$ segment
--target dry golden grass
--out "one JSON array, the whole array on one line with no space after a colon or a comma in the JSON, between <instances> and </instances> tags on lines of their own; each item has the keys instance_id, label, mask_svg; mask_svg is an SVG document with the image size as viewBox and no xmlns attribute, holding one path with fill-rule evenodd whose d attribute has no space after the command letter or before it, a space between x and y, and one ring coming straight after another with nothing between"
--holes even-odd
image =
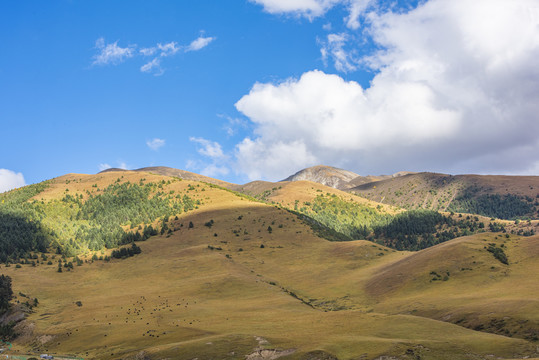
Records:
<instances>
[{"instance_id":1,"label":"dry golden grass","mask_svg":"<svg viewBox=\"0 0 539 360\"><path fill-rule=\"evenodd\" d=\"M333 194L341 198L346 201L354 202L363 205L375 208L379 207L380 211L392 214L399 212L400 210L392 206L375 202L362 197L316 183L308 181L296 181L292 182L286 182L278 183L280 187L271 194L268 199L289 208L293 209L296 199L301 207L303 203L313 201L313 199L320 195ZM273 183L268 183L273 185L273 189L277 184Z\"/></svg>"},{"instance_id":2,"label":"dry golden grass","mask_svg":"<svg viewBox=\"0 0 539 360\"><path fill-rule=\"evenodd\" d=\"M519 196L527 196L535 199L539 192L539 176L472 175L450 175L424 172L422 173L414 173L364 184L347 190L372 200L402 207L413 208L424 208L436 210L446 210L450 203L465 189L472 188L477 190L477 195L488 194L511 194Z\"/></svg>"},{"instance_id":3,"label":"dry golden grass","mask_svg":"<svg viewBox=\"0 0 539 360\"><path fill-rule=\"evenodd\" d=\"M309 351L322 350L343 359L373 359L383 355L398 355L402 358L441 359L485 358L489 353L501 358L535 356L536 345L525 340L475 331L451 323L455 318L442 317L473 313L480 319L493 313L537 325L539 288L536 278L539 251L538 238L502 238L487 234L458 239L417 253L399 252L365 241L334 243L316 237L310 228L286 210L248 200L202 183L178 181L166 186L166 190L187 191L188 183L196 187L189 195L204 202L199 209L181 215L172 225L175 230L171 236L157 236L139 244L143 254L123 260L89 262L69 272L56 273L56 264L1 268L2 273L12 276L15 292L38 298L40 303L27 322L36 324L33 333L15 342L15 349L22 352L72 354L85 358L109 359L126 358L144 351L153 358L198 359L243 359L259 348L294 350L286 359L302 359ZM83 193L94 184L102 188L124 175L123 181L137 182L144 176L149 182L168 178L142 173L101 173L95 176L69 175L58 179L39 199L60 198L66 191ZM290 196L317 196L316 184L299 182L284 186L274 194L284 201ZM505 243L510 265L502 265L482 247L488 242ZM449 281L430 282L430 271L451 271ZM186 224L192 221L195 226L190 230ZM212 219L213 227L203 226ZM474 270L458 271L469 266Z\"/></svg>"}]
</instances>

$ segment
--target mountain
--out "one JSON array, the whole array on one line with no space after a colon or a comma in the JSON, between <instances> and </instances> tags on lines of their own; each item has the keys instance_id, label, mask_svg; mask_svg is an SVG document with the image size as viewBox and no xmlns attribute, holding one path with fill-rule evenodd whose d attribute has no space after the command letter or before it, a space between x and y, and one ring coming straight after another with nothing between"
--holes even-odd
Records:
<instances>
[{"instance_id":1,"label":"mountain","mask_svg":"<svg viewBox=\"0 0 539 360\"><path fill-rule=\"evenodd\" d=\"M361 176L350 171L323 165L319 165L301 170L285 179L281 181L300 181L305 180L319 183L324 185L342 190L349 189L364 184L383 180L401 176L406 174L410 174L410 172L399 172L392 175L386 175L374 176L370 175L366 176Z\"/></svg>"},{"instance_id":2,"label":"mountain","mask_svg":"<svg viewBox=\"0 0 539 360\"><path fill-rule=\"evenodd\" d=\"M305 180L319 183L334 188L341 188L353 179L359 176L359 175L349 171L333 167L320 165L301 170L285 179L282 181L298 181Z\"/></svg>"},{"instance_id":3,"label":"mountain","mask_svg":"<svg viewBox=\"0 0 539 360\"><path fill-rule=\"evenodd\" d=\"M509 359L539 357L539 285L533 275L539 271L539 236L511 234L510 226L537 229L539 221L508 222L477 216L442 215L429 210L408 211L310 181L260 182L222 187L217 180L169 168L153 168L149 171L108 171L93 175L67 174L48 181L0 194L0 234L1 272L13 280L14 305L26 310L26 319L15 325L6 322L0 330L11 329L18 333L9 354L35 358L44 353L71 358L100 359L342 359L453 359L490 358ZM398 251L396 243L408 250L413 242L430 246L416 251ZM352 240L364 235L376 241Z\"/></svg>"}]
</instances>

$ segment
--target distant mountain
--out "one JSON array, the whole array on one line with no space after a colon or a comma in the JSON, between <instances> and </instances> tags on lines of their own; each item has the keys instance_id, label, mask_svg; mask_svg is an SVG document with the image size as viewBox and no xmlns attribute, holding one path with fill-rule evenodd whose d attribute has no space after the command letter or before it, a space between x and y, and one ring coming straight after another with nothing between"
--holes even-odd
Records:
<instances>
[{"instance_id":1,"label":"distant mountain","mask_svg":"<svg viewBox=\"0 0 539 360\"><path fill-rule=\"evenodd\" d=\"M358 174L345 170L329 166L319 165L301 170L285 179L281 181L297 181L306 180L319 183L331 187L340 189L345 188L348 183L359 176Z\"/></svg>"},{"instance_id":2,"label":"distant mountain","mask_svg":"<svg viewBox=\"0 0 539 360\"><path fill-rule=\"evenodd\" d=\"M305 180L319 183L331 187L342 190L349 189L367 183L389 179L407 174L411 174L411 172L401 172L391 175L386 175L374 176L370 175L366 176L361 176L353 172L329 166L319 165L301 170L285 179L281 181L300 181Z\"/></svg>"}]
</instances>

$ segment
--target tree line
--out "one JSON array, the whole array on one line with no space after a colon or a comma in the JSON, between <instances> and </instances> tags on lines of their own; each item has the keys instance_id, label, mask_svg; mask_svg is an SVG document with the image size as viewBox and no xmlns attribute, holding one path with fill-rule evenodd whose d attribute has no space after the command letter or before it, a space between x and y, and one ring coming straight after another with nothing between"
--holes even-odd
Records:
<instances>
[{"instance_id":1,"label":"tree line","mask_svg":"<svg viewBox=\"0 0 539 360\"><path fill-rule=\"evenodd\" d=\"M7 263L30 257L33 252L45 252L52 249L59 253L71 257L89 249L95 251L107 248L114 248L137 241L143 241L159 233L151 224L161 218L165 224L170 217L191 210L200 205L200 201L195 201L186 194L174 194L173 190L165 194L165 186L171 182L143 183L120 182L116 182L101 190L87 191L85 202L82 194L72 194L66 189L64 196L61 200L39 201L27 201L49 187L48 182L28 186L0 195L0 262Z\"/></svg>"}]
</instances>

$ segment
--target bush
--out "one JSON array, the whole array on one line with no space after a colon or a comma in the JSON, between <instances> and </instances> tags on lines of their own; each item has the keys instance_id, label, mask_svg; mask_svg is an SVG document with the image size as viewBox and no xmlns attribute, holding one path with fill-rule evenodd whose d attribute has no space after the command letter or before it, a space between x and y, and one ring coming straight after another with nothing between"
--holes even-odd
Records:
<instances>
[{"instance_id":1,"label":"bush","mask_svg":"<svg viewBox=\"0 0 539 360\"><path fill-rule=\"evenodd\" d=\"M507 256L506 255L503 249L501 248L496 247L496 245L492 243L490 243L487 249L487 251L491 252L495 258L505 265L509 265Z\"/></svg>"}]
</instances>

